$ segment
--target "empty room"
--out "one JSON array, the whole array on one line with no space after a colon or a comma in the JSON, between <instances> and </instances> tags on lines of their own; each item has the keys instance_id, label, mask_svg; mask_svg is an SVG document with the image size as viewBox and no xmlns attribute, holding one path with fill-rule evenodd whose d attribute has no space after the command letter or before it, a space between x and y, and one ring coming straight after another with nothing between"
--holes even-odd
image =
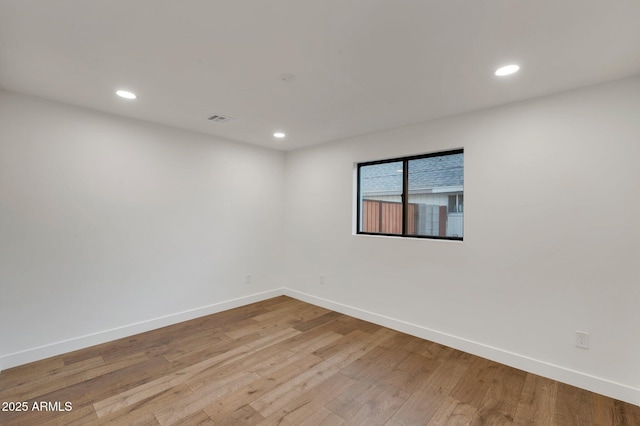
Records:
<instances>
[{"instance_id":1,"label":"empty room","mask_svg":"<svg viewBox=\"0 0 640 426\"><path fill-rule=\"evenodd\" d=\"M637 214L640 179L640 2L634 0L338 1L0 0L0 425L561 425L640 425L640 227Z\"/></svg>"}]
</instances>

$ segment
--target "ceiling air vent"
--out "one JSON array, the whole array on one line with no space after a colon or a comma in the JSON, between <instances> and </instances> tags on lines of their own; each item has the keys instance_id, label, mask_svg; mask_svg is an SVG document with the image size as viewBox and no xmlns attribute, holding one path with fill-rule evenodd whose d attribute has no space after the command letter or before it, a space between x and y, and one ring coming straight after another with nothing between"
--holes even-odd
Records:
<instances>
[{"instance_id":1,"label":"ceiling air vent","mask_svg":"<svg viewBox=\"0 0 640 426\"><path fill-rule=\"evenodd\" d=\"M210 121L212 121L220 123L225 123L234 120L234 118L225 116L219 114L215 114L207 118Z\"/></svg>"}]
</instances>

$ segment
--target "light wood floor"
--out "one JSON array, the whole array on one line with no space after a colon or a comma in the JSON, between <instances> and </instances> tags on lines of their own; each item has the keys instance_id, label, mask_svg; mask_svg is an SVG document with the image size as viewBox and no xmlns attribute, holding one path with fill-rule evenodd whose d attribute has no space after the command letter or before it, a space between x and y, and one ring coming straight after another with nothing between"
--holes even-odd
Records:
<instances>
[{"instance_id":1,"label":"light wood floor","mask_svg":"<svg viewBox=\"0 0 640 426\"><path fill-rule=\"evenodd\" d=\"M640 408L499 364L434 343L413 337L286 297L273 299L0 372L0 401L26 401L30 412L0 412L0 424L47 425L51 424L196 425L216 424L227 425L339 425L343 424L432 425L640 425ZM32 411L32 404L43 402L71 402L73 409L67 412Z\"/></svg>"}]
</instances>

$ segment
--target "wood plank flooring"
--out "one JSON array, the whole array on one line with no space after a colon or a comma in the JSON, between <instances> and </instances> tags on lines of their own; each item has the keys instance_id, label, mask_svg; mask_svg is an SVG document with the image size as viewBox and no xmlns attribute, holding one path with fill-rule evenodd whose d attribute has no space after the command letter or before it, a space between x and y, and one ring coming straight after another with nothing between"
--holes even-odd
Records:
<instances>
[{"instance_id":1,"label":"wood plank flooring","mask_svg":"<svg viewBox=\"0 0 640 426\"><path fill-rule=\"evenodd\" d=\"M0 402L27 402L28 412L0 411L0 425L94 425L111 424L134 425L419 425L640 425L640 408L515 369L481 358L283 296L0 372ZM48 410L33 410L43 402ZM72 403L72 411L64 411L66 402Z\"/></svg>"}]
</instances>

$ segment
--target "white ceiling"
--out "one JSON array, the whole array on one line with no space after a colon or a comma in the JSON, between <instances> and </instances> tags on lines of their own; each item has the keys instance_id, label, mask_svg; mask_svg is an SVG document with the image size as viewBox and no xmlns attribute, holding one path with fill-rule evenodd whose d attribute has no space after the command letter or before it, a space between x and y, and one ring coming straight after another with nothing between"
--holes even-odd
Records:
<instances>
[{"instance_id":1,"label":"white ceiling","mask_svg":"<svg viewBox=\"0 0 640 426\"><path fill-rule=\"evenodd\" d=\"M253 144L287 150L534 97L640 73L640 0L193 0L0 0L0 88ZM511 63L521 64L521 73L501 79L492 75L496 67ZM126 101L113 95L121 87L139 94L137 101ZM213 113L231 116L237 120L222 124L206 120ZM285 140L277 140L271 135L278 129L287 133ZM296 75L289 83L279 78L283 72Z\"/></svg>"}]
</instances>

